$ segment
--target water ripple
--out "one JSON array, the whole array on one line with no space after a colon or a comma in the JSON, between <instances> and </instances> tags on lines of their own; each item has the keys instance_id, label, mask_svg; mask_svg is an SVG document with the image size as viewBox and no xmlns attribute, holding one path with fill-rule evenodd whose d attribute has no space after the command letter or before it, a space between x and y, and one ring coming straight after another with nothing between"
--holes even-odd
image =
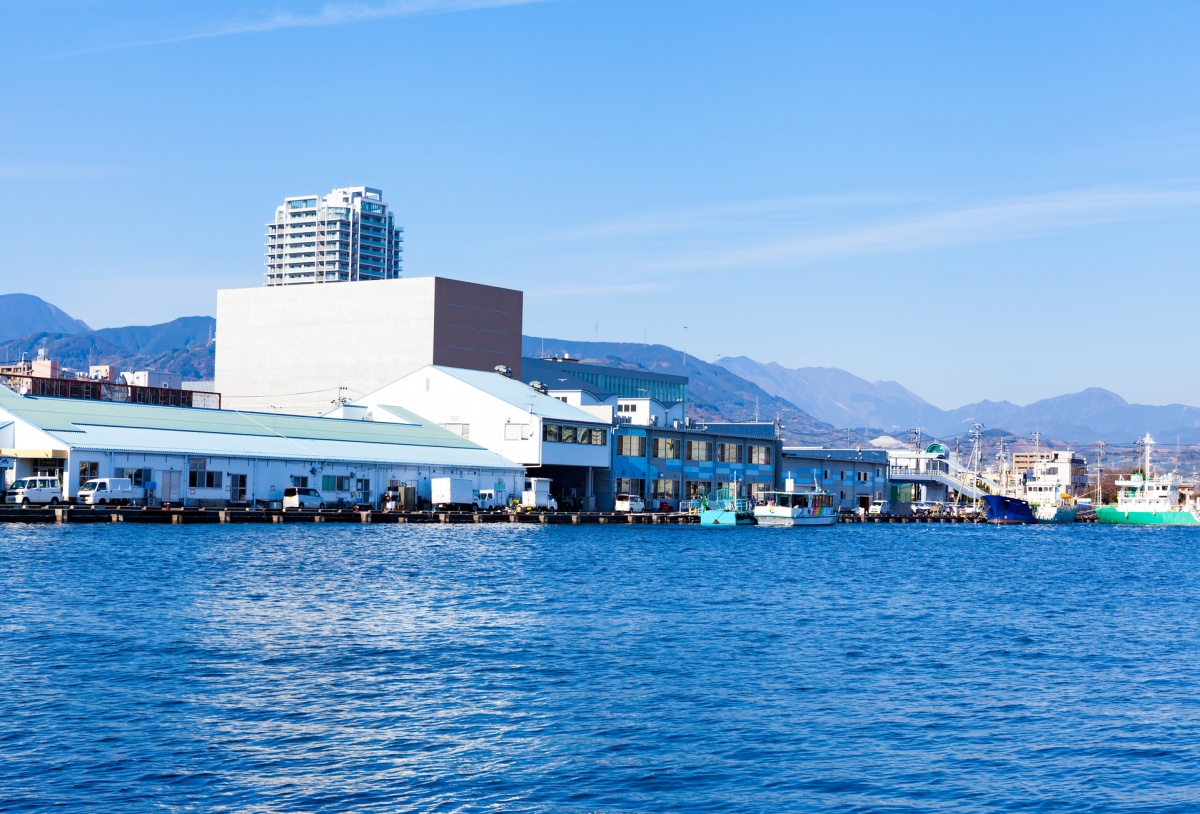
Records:
<instances>
[{"instance_id":1,"label":"water ripple","mask_svg":"<svg viewBox=\"0 0 1200 814\"><path fill-rule=\"evenodd\" d=\"M1200 810L1200 626L1200 536L1185 529L888 527L852 526L785 533L754 529L489 526L133 527L0 527L0 811L87 810L450 812L783 811L919 811L1192 812Z\"/></svg>"}]
</instances>

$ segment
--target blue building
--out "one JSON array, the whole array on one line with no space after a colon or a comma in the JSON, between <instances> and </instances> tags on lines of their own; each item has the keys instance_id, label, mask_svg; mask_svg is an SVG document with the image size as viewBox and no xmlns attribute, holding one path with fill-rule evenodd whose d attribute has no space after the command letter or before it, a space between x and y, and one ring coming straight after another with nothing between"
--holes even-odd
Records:
<instances>
[{"instance_id":1,"label":"blue building","mask_svg":"<svg viewBox=\"0 0 1200 814\"><path fill-rule=\"evenodd\" d=\"M799 447L784 447L779 468L781 480L792 477L798 485L816 485L831 493L836 507L849 509L868 508L872 500L889 500L889 477L888 456L886 450L834 449Z\"/></svg>"}]
</instances>

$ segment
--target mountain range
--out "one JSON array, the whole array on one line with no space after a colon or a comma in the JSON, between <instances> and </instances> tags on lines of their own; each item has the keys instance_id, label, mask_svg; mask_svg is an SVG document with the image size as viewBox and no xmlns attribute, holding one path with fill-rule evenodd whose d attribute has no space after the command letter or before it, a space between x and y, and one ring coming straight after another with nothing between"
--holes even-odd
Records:
<instances>
[{"instance_id":1,"label":"mountain range","mask_svg":"<svg viewBox=\"0 0 1200 814\"><path fill-rule=\"evenodd\" d=\"M112 364L123 370L152 370L179 374L186 380L208 380L213 378L215 319L205 316L183 317L164 324L91 330L84 323L72 319L55 307L28 295L5 295L5 297L29 297L31 312L23 315L21 324L36 328L30 333L0 341L0 359L11 362L34 356L43 347L49 356L65 367L86 371L92 364ZM5 306L4 298L0 298L0 310ZM39 302L50 310L38 307Z\"/></svg>"},{"instance_id":2,"label":"mountain range","mask_svg":"<svg viewBox=\"0 0 1200 814\"><path fill-rule=\"evenodd\" d=\"M1117 394L1101 388L1089 388L1079 392L1041 400L1024 406L1005 401L983 401L948 410L940 409L893 381L871 382L835 368L787 368L775 363L760 363L742 356L719 359L717 364L804 409L818 419L840 427L878 427L889 433L906 432L911 428L922 427L927 435L946 438L964 435L974 423L1024 436L1039 430L1044 436L1078 444L1101 440L1111 443L1128 443L1148 432L1164 442L1200 443L1200 408L1179 404L1156 406L1131 404Z\"/></svg>"},{"instance_id":3,"label":"mountain range","mask_svg":"<svg viewBox=\"0 0 1200 814\"><path fill-rule=\"evenodd\" d=\"M568 354L587 361L626 368L684 375L689 378L689 415L702 421L782 420L786 442L807 445L831 444L847 437L841 428L854 428L853 436L870 438L885 434L904 437L910 428L921 427L926 437L951 438L963 435L975 421L990 429L1024 437L1038 430L1044 437L1075 444L1096 442L1128 443L1148 432L1164 443L1200 444L1200 408L1179 404L1160 406L1133 404L1109 390L1093 388L1024 405L988 400L948 410L940 409L895 381L870 382L838 368L789 368L773 362L762 363L743 356L723 358L711 364L664 345L593 342L527 336L522 338L524 356ZM32 356L41 348L66 367L86 370L90 364L114 364L124 370L151 369L201 380L213 379L215 319L205 316L183 317L164 324L92 330L53 305L29 294L0 294L0 360L13 361Z\"/></svg>"},{"instance_id":4,"label":"mountain range","mask_svg":"<svg viewBox=\"0 0 1200 814\"><path fill-rule=\"evenodd\" d=\"M33 295L18 293L0 295L0 340L9 340L33 334L46 332L67 334L84 332L91 330L86 324L71 317L55 306Z\"/></svg>"}]
</instances>

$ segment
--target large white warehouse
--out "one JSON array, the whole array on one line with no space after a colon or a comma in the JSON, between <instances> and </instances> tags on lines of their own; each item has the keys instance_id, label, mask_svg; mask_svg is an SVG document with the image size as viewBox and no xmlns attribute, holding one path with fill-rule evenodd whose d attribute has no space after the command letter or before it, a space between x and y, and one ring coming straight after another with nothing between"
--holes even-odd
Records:
<instances>
[{"instance_id":1,"label":"large white warehouse","mask_svg":"<svg viewBox=\"0 0 1200 814\"><path fill-rule=\"evenodd\" d=\"M21 396L0 386L0 458L5 459L1 475L6 485L16 479L39 475L58 475L68 497L75 497L85 480L98 477L130 477L149 499L195 506L257 503L280 500L287 486L318 488L329 501L376 502L383 490L412 485L420 498L430 499L430 478L449 475L473 480L478 488L500 488L519 495L524 485L523 467L399 407L387 407L389 421L383 422L233 411L152 406L90 400Z\"/></svg>"}]
</instances>

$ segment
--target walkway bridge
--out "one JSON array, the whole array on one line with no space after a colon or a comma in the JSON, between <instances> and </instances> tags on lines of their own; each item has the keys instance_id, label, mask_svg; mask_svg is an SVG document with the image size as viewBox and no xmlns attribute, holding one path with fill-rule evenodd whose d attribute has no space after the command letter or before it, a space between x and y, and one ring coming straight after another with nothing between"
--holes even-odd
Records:
<instances>
[{"instance_id":1,"label":"walkway bridge","mask_svg":"<svg viewBox=\"0 0 1200 814\"><path fill-rule=\"evenodd\" d=\"M895 483L939 484L959 493L966 498L976 500L987 494L1003 494L1004 490L998 482L978 474L952 461L944 459L925 459L918 461L917 467L889 466L889 480ZM984 484L986 491L974 484Z\"/></svg>"}]
</instances>

